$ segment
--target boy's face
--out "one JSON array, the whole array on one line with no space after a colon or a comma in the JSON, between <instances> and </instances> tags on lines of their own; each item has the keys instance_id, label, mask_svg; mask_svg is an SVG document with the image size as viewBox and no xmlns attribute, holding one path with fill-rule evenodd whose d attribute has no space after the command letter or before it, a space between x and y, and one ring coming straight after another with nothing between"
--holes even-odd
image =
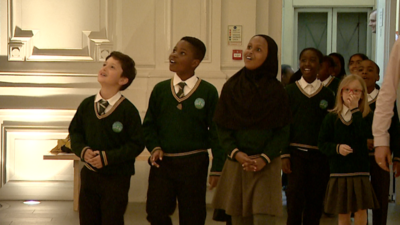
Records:
<instances>
[{"instance_id":1,"label":"boy's face","mask_svg":"<svg viewBox=\"0 0 400 225\"><path fill-rule=\"evenodd\" d=\"M98 81L103 87L103 85L112 86L121 86L127 83L128 82L128 78L124 77L120 77L123 71L120 62L112 57L109 57L103 64L102 68L99 70L98 75Z\"/></svg>"},{"instance_id":2,"label":"boy's face","mask_svg":"<svg viewBox=\"0 0 400 225\"><path fill-rule=\"evenodd\" d=\"M333 72L333 66L332 68L328 62L323 62L321 65L318 75L318 78L322 81L326 80Z\"/></svg>"},{"instance_id":3,"label":"boy's face","mask_svg":"<svg viewBox=\"0 0 400 225\"><path fill-rule=\"evenodd\" d=\"M200 59L195 59L195 55L194 47L188 42L184 40L182 40L177 43L169 57L169 61L170 61L169 67L170 71L175 72L178 76L185 75L193 75L196 68L200 63Z\"/></svg>"},{"instance_id":4,"label":"boy's face","mask_svg":"<svg viewBox=\"0 0 400 225\"><path fill-rule=\"evenodd\" d=\"M307 51L304 51L300 58L300 69L303 77L308 83L312 83L315 80L320 69L320 64L318 56L314 51L310 50L305 50Z\"/></svg>"},{"instance_id":5,"label":"boy's face","mask_svg":"<svg viewBox=\"0 0 400 225\"><path fill-rule=\"evenodd\" d=\"M375 89L375 85L378 80L379 82L379 76L376 65L371 61L369 60L364 60L360 62L357 75L361 76L364 80L366 84L368 91L370 93L369 91L373 91Z\"/></svg>"},{"instance_id":6,"label":"boy's face","mask_svg":"<svg viewBox=\"0 0 400 225\"><path fill-rule=\"evenodd\" d=\"M250 70L254 70L261 66L264 62L266 59L268 55L268 44L264 37L258 36L254 36L249 42L247 47L245 51L244 52L244 59L245 67Z\"/></svg>"},{"instance_id":7,"label":"boy's face","mask_svg":"<svg viewBox=\"0 0 400 225\"><path fill-rule=\"evenodd\" d=\"M376 33L376 17L377 13L376 11L370 14L369 23L368 25L371 27L372 31L372 33Z\"/></svg>"},{"instance_id":8,"label":"boy's face","mask_svg":"<svg viewBox=\"0 0 400 225\"><path fill-rule=\"evenodd\" d=\"M349 63L349 68L350 74L356 75L357 73L358 68L359 64L363 59L358 55L354 55L356 56L351 57Z\"/></svg>"},{"instance_id":9,"label":"boy's face","mask_svg":"<svg viewBox=\"0 0 400 225\"><path fill-rule=\"evenodd\" d=\"M334 56L330 56L333 60L335 64L333 71L333 75L332 73L333 76L338 76L340 74L342 67L341 63L338 57Z\"/></svg>"}]
</instances>

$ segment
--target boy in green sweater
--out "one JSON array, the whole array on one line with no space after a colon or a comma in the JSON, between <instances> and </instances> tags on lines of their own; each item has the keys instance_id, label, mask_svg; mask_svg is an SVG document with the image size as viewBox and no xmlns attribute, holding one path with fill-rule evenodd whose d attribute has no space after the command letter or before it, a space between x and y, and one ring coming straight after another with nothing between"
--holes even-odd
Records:
<instances>
[{"instance_id":1,"label":"boy in green sweater","mask_svg":"<svg viewBox=\"0 0 400 225\"><path fill-rule=\"evenodd\" d=\"M224 162L223 151L219 145L215 127L212 119L218 99L218 92L214 86L195 75L195 70L204 57L206 49L204 43L193 37L183 37L174 48L169 58L171 71L176 73L173 78L159 83L154 87L149 102L149 106L143 124L147 150L151 152L150 162L151 166L146 208L148 221L153 225L159 224L166 225L172 224L171 218L176 206L176 200L179 204L179 212L180 224L204 225L206 216L205 198L209 158L207 149L212 148L213 160L209 182L211 187L215 187Z\"/></svg>"},{"instance_id":2,"label":"boy in green sweater","mask_svg":"<svg viewBox=\"0 0 400 225\"><path fill-rule=\"evenodd\" d=\"M103 225L107 224L124 225L124 215L128 201L128 193L130 186L130 178L135 172L135 158L144 150L144 141L139 113L135 106L119 92L125 90L132 82L136 75L135 63L130 57L119 52L112 52L108 57L98 73L98 81L101 85L101 89L98 94L86 98L79 106L69 128L72 150L85 164L81 172L81 184L79 200L79 216L81 225Z\"/></svg>"}]
</instances>

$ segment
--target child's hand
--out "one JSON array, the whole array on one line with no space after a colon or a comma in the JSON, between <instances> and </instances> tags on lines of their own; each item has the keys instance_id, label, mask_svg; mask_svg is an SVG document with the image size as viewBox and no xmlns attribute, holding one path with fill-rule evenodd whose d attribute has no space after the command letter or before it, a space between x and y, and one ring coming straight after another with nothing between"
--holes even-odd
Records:
<instances>
[{"instance_id":1,"label":"child's hand","mask_svg":"<svg viewBox=\"0 0 400 225\"><path fill-rule=\"evenodd\" d=\"M100 152L97 150L92 152L95 154L95 157L92 158L87 161L85 159L85 161L94 167L98 169L101 169L103 166L100 155Z\"/></svg>"},{"instance_id":2,"label":"child's hand","mask_svg":"<svg viewBox=\"0 0 400 225\"><path fill-rule=\"evenodd\" d=\"M240 151L237 153L236 153L235 157L236 161L238 161L242 166L244 170L247 168L245 164L245 163L249 164L253 164L253 160L245 153Z\"/></svg>"},{"instance_id":3,"label":"child's hand","mask_svg":"<svg viewBox=\"0 0 400 225\"><path fill-rule=\"evenodd\" d=\"M395 174L395 176L396 178L400 176L400 162L396 161L394 161L393 164L393 171Z\"/></svg>"},{"instance_id":4,"label":"child's hand","mask_svg":"<svg viewBox=\"0 0 400 225\"><path fill-rule=\"evenodd\" d=\"M368 149L372 151L374 148L374 139L367 139L367 143Z\"/></svg>"},{"instance_id":5,"label":"child's hand","mask_svg":"<svg viewBox=\"0 0 400 225\"><path fill-rule=\"evenodd\" d=\"M96 155L92 149L87 149L85 152L84 157L84 161L87 162L89 161L96 156Z\"/></svg>"},{"instance_id":6,"label":"child's hand","mask_svg":"<svg viewBox=\"0 0 400 225\"><path fill-rule=\"evenodd\" d=\"M211 190L217 186L220 176L209 176L209 186L210 184L209 190Z\"/></svg>"},{"instance_id":7,"label":"child's hand","mask_svg":"<svg viewBox=\"0 0 400 225\"><path fill-rule=\"evenodd\" d=\"M283 158L282 160L281 158L282 166L282 170L285 174L289 174L292 173L291 169L290 158Z\"/></svg>"},{"instance_id":8,"label":"child's hand","mask_svg":"<svg viewBox=\"0 0 400 225\"><path fill-rule=\"evenodd\" d=\"M158 163L157 165L157 161L159 160L162 161L163 153L164 152L160 149L155 151L154 151L150 158L150 161L152 166L156 166L158 168L160 167Z\"/></svg>"},{"instance_id":9,"label":"child's hand","mask_svg":"<svg viewBox=\"0 0 400 225\"><path fill-rule=\"evenodd\" d=\"M339 153L344 156L346 156L354 151L352 149L350 146L343 144L341 144L339 148Z\"/></svg>"},{"instance_id":10,"label":"child's hand","mask_svg":"<svg viewBox=\"0 0 400 225\"><path fill-rule=\"evenodd\" d=\"M250 163L245 162L243 165L243 169L246 171L255 172L257 172L261 170L266 166L266 162L260 157L256 157L258 158L252 159L254 160Z\"/></svg>"},{"instance_id":11,"label":"child's hand","mask_svg":"<svg viewBox=\"0 0 400 225\"><path fill-rule=\"evenodd\" d=\"M352 94L353 93L349 93L348 98L346 100L350 110L357 108L359 103L360 96Z\"/></svg>"}]
</instances>

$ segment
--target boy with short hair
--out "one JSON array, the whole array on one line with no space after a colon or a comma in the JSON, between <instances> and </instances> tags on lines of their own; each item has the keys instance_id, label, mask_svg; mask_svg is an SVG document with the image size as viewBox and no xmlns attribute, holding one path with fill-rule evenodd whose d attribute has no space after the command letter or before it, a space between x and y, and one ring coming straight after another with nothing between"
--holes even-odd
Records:
<instances>
[{"instance_id":1,"label":"boy with short hair","mask_svg":"<svg viewBox=\"0 0 400 225\"><path fill-rule=\"evenodd\" d=\"M331 57L327 56L323 56L321 67L318 74L318 78L322 83L324 86L328 88L336 95L337 91L340 81L336 77L332 76L333 72L334 72L335 64L334 60Z\"/></svg>"},{"instance_id":2,"label":"boy with short hair","mask_svg":"<svg viewBox=\"0 0 400 225\"><path fill-rule=\"evenodd\" d=\"M144 150L144 141L139 113L135 106L119 92L125 90L132 82L136 75L135 62L128 56L119 52L112 52L107 58L99 72L97 78L102 87L97 95L91 96L82 101L69 127L72 150L85 164L81 171L81 184L79 200L79 216L81 225L100 225L111 224L120 225L124 224L124 214L127 207L131 176L135 174L135 158Z\"/></svg>"},{"instance_id":3,"label":"boy with short hair","mask_svg":"<svg viewBox=\"0 0 400 225\"><path fill-rule=\"evenodd\" d=\"M380 166L376 163L374 155L374 139L368 139L368 147L370 151L370 170L371 182L378 200L380 207L381 208L373 210L373 225L386 225L387 221L388 201L390 182L390 173L380 168ZM378 65L371 60L364 60L360 62L357 75L363 78L366 84L368 93L368 99L369 105L372 111L375 111L377 98L379 93L379 86L375 83L380 80L379 74L380 70ZM390 138L390 148L393 153L393 169L399 171L400 171L400 140L397 138ZM391 137L400 137L400 124L396 104L395 105L393 111L394 111L389 132Z\"/></svg>"},{"instance_id":4,"label":"boy with short hair","mask_svg":"<svg viewBox=\"0 0 400 225\"><path fill-rule=\"evenodd\" d=\"M210 187L215 187L224 162L223 151L219 145L215 126L212 120L218 98L218 92L213 85L195 76L195 70L204 57L206 49L203 42L193 37L183 37L175 46L169 58L170 63L169 68L175 74L173 78L159 83L154 87L150 97L149 106L143 124L147 149L151 152L150 162L151 166L146 208L148 221L153 225L159 224L164 225L172 224L170 216L174 212L177 199L179 204L179 216L180 224L204 225L206 216L205 197L209 159L207 149L211 147L213 156L213 160L210 177Z\"/></svg>"}]
</instances>

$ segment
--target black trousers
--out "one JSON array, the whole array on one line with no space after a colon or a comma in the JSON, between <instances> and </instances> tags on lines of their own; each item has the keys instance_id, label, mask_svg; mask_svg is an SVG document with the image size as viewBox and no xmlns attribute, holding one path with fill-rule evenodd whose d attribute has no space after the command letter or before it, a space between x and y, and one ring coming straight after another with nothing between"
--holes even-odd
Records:
<instances>
[{"instance_id":1,"label":"black trousers","mask_svg":"<svg viewBox=\"0 0 400 225\"><path fill-rule=\"evenodd\" d=\"M287 200L287 207L288 215L287 224L290 225L319 225L323 209L323 203L327 185L329 178L329 164L326 156L316 150L302 151L296 149L292 151L291 158L291 167L292 173L288 175L288 185L286 190Z\"/></svg>"},{"instance_id":2,"label":"black trousers","mask_svg":"<svg viewBox=\"0 0 400 225\"><path fill-rule=\"evenodd\" d=\"M206 217L206 202L205 202L207 175L208 171L209 159L208 154L197 154L184 157L163 157L163 160L158 162L159 168L152 166L150 171L149 180L149 184L147 196L146 210L148 215L147 220L153 225L173 225L170 216L174 213L176 206L176 202L178 201L180 225L204 225Z\"/></svg>"},{"instance_id":3,"label":"black trousers","mask_svg":"<svg viewBox=\"0 0 400 225\"><path fill-rule=\"evenodd\" d=\"M85 167L83 167L81 171L81 185L79 199L79 217L81 225L124 225L124 214L126 210L128 201L128 194L130 186L130 180L131 176L120 176L116 175L108 176L97 173L90 170Z\"/></svg>"},{"instance_id":4,"label":"black trousers","mask_svg":"<svg viewBox=\"0 0 400 225\"><path fill-rule=\"evenodd\" d=\"M390 177L390 173L381 169L375 160L375 156L370 156L370 169L371 183L379 203L380 207L379 209L375 209L371 212L373 212L373 225L386 225L387 221L388 204L389 200Z\"/></svg>"}]
</instances>

